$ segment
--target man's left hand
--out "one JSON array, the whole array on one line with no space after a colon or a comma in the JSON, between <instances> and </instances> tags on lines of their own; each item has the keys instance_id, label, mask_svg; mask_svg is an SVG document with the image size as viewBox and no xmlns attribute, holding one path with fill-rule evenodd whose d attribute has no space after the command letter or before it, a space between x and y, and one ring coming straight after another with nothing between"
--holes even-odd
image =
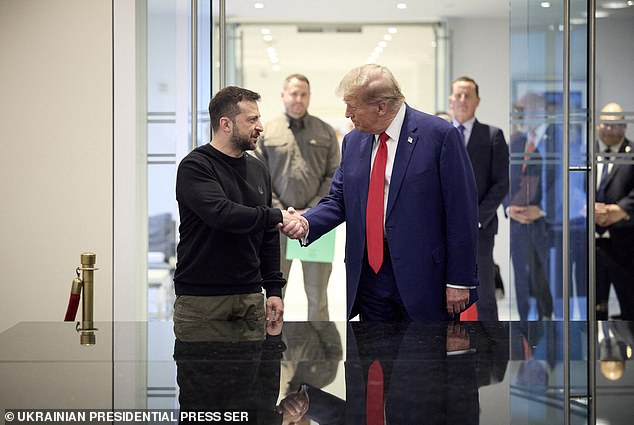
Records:
<instances>
[{"instance_id":1,"label":"man's left hand","mask_svg":"<svg viewBox=\"0 0 634 425\"><path fill-rule=\"evenodd\" d=\"M447 312L450 314L458 314L465 310L467 305L469 301L469 288L461 289L448 287L446 288Z\"/></svg>"}]
</instances>

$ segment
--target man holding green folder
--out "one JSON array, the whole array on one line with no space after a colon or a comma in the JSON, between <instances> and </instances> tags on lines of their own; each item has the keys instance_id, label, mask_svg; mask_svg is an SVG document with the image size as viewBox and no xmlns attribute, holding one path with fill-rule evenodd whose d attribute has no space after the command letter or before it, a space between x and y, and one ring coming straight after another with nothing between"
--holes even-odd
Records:
<instances>
[{"instance_id":1,"label":"man holding green folder","mask_svg":"<svg viewBox=\"0 0 634 425\"><path fill-rule=\"evenodd\" d=\"M300 213L316 205L322 197L328 193L332 177L340 162L340 148L334 129L323 121L307 112L310 100L310 84L306 76L299 74L292 74L285 79L281 96L286 111L265 125L265 129L257 146L256 154L268 167L272 178L273 206L282 209L293 207ZM287 251L287 237L281 234L281 268L285 278L288 279L293 258L300 258L303 270L304 286L308 302L308 321L329 321L327 294L327 287L332 268L331 260L324 262L323 256L315 254L312 261L305 256L292 254L292 249ZM332 252L335 238L331 238L332 242L325 247Z\"/></svg>"}]
</instances>

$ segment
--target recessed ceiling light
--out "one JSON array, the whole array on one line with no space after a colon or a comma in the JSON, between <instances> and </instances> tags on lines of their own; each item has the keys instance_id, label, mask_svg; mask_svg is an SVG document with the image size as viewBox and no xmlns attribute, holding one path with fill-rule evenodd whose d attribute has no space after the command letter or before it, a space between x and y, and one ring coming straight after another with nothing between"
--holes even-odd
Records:
<instances>
[{"instance_id":1,"label":"recessed ceiling light","mask_svg":"<svg viewBox=\"0 0 634 425\"><path fill-rule=\"evenodd\" d=\"M380 41L378 44L379 46L383 48L387 47L387 42L384 41Z\"/></svg>"},{"instance_id":2,"label":"recessed ceiling light","mask_svg":"<svg viewBox=\"0 0 634 425\"><path fill-rule=\"evenodd\" d=\"M628 2L624 1L609 1L602 4L601 3L601 7L608 9L619 9L626 8L629 6Z\"/></svg>"},{"instance_id":3,"label":"recessed ceiling light","mask_svg":"<svg viewBox=\"0 0 634 425\"><path fill-rule=\"evenodd\" d=\"M271 30L268 28L262 28L261 30L261 34L266 35L267 35L271 33Z\"/></svg>"},{"instance_id":4,"label":"recessed ceiling light","mask_svg":"<svg viewBox=\"0 0 634 425\"><path fill-rule=\"evenodd\" d=\"M610 14L606 11L598 10L595 13L595 17L598 18L607 18L609 15Z\"/></svg>"},{"instance_id":5,"label":"recessed ceiling light","mask_svg":"<svg viewBox=\"0 0 634 425\"><path fill-rule=\"evenodd\" d=\"M263 9L264 7L264 3L258 2L254 3L254 8L259 9Z\"/></svg>"},{"instance_id":6,"label":"recessed ceiling light","mask_svg":"<svg viewBox=\"0 0 634 425\"><path fill-rule=\"evenodd\" d=\"M585 18L572 18L571 17L570 22L572 25L583 25L587 24L587 19Z\"/></svg>"},{"instance_id":7,"label":"recessed ceiling light","mask_svg":"<svg viewBox=\"0 0 634 425\"><path fill-rule=\"evenodd\" d=\"M399 30L395 27L389 27L388 29L388 33L392 34L396 34L398 31Z\"/></svg>"},{"instance_id":8,"label":"recessed ceiling light","mask_svg":"<svg viewBox=\"0 0 634 425\"><path fill-rule=\"evenodd\" d=\"M397 8L402 10L407 9L407 4L405 3L397 3L396 8L397 6Z\"/></svg>"},{"instance_id":9,"label":"recessed ceiling light","mask_svg":"<svg viewBox=\"0 0 634 425\"><path fill-rule=\"evenodd\" d=\"M632 0L631 0L627 2L628 6L634 6L634 1Z\"/></svg>"},{"instance_id":10,"label":"recessed ceiling light","mask_svg":"<svg viewBox=\"0 0 634 425\"><path fill-rule=\"evenodd\" d=\"M387 41L391 41L392 39L392 35L388 34L386 34L383 36L383 40Z\"/></svg>"},{"instance_id":11,"label":"recessed ceiling light","mask_svg":"<svg viewBox=\"0 0 634 425\"><path fill-rule=\"evenodd\" d=\"M547 1L542 1L540 4L541 7L544 8L549 8L551 7L551 3Z\"/></svg>"},{"instance_id":12,"label":"recessed ceiling light","mask_svg":"<svg viewBox=\"0 0 634 425\"><path fill-rule=\"evenodd\" d=\"M269 42L273 40L273 36L269 34L265 35L264 34L263 39L264 41Z\"/></svg>"}]
</instances>

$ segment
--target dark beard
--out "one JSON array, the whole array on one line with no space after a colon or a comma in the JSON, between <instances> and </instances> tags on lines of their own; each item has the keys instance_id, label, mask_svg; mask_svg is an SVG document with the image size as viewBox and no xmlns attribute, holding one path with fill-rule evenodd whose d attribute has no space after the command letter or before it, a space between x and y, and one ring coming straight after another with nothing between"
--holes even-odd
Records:
<instances>
[{"instance_id":1,"label":"dark beard","mask_svg":"<svg viewBox=\"0 0 634 425\"><path fill-rule=\"evenodd\" d=\"M242 136L234 132L232 135L231 139L231 143L238 149L243 152L254 149L251 142L250 141L250 136Z\"/></svg>"}]
</instances>

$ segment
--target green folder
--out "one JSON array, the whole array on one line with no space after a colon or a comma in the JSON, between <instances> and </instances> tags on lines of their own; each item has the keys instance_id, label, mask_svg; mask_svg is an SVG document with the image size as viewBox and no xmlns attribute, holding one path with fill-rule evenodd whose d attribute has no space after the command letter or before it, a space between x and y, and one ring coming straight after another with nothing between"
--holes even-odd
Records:
<instances>
[{"instance_id":1,"label":"green folder","mask_svg":"<svg viewBox=\"0 0 634 425\"><path fill-rule=\"evenodd\" d=\"M330 263L334 261L335 237L336 229L334 229L319 238L319 239L312 243L307 247L302 247L298 241L289 239L287 242L286 257L288 260L297 259L304 261L319 262Z\"/></svg>"}]
</instances>

